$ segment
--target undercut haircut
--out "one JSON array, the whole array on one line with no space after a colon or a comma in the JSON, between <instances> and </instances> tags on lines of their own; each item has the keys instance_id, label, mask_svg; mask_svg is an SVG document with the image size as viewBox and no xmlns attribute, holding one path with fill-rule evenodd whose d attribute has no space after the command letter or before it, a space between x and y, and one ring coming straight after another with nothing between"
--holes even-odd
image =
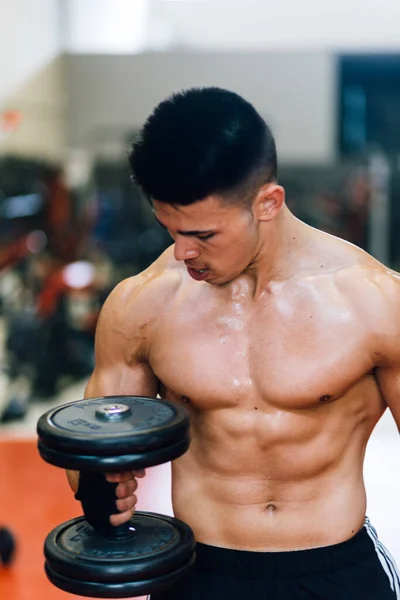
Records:
<instances>
[{"instance_id":1,"label":"undercut haircut","mask_svg":"<svg viewBox=\"0 0 400 600\"><path fill-rule=\"evenodd\" d=\"M189 205L212 195L219 195L226 201L246 204L251 202L260 187L266 183L277 181L278 171L275 141L270 128L252 105L236 93L215 87L189 89L173 95L159 104L147 120L133 144L129 156L129 162L134 180L141 188L148 199L174 205Z\"/></svg>"}]
</instances>

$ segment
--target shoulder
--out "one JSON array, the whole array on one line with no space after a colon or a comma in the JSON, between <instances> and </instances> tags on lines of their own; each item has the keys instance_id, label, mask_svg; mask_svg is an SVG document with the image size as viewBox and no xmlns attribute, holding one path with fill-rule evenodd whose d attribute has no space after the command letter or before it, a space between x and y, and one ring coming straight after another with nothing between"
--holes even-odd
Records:
<instances>
[{"instance_id":1,"label":"shoulder","mask_svg":"<svg viewBox=\"0 0 400 600\"><path fill-rule=\"evenodd\" d=\"M393 327L395 321L400 323L400 274L387 267L362 249L346 241L319 231L315 239L314 253L317 263L313 273L323 277L322 281L328 281L327 285L330 290L341 297L344 305L351 307L358 317L366 319L371 326L374 322L379 328L389 321Z\"/></svg>"},{"instance_id":2,"label":"shoulder","mask_svg":"<svg viewBox=\"0 0 400 600\"><path fill-rule=\"evenodd\" d=\"M365 266L347 269L337 275L341 290L346 290L346 296L350 299L352 306L356 308L358 315L364 318L370 329L385 333L397 331L400 333L400 274L378 263Z\"/></svg>"},{"instance_id":3,"label":"shoulder","mask_svg":"<svg viewBox=\"0 0 400 600\"><path fill-rule=\"evenodd\" d=\"M125 328L131 324L135 327L154 318L172 301L182 282L183 272L181 265L174 259L172 249L168 248L155 262L142 272L132 277L125 279L114 288L108 297L102 309L99 320L99 327L110 324L115 325L123 323Z\"/></svg>"},{"instance_id":4,"label":"shoulder","mask_svg":"<svg viewBox=\"0 0 400 600\"><path fill-rule=\"evenodd\" d=\"M344 240L323 232L319 232L315 252L320 258L319 262L323 265L322 274L326 274L336 281L339 286L347 287L354 290L354 295L361 293L371 292L371 295L375 291L377 296L395 298L400 284L400 275L377 260L367 252L351 243Z\"/></svg>"},{"instance_id":5,"label":"shoulder","mask_svg":"<svg viewBox=\"0 0 400 600\"><path fill-rule=\"evenodd\" d=\"M382 310L385 309L385 314L391 314L393 310L400 313L400 274L389 268L361 249L353 247L349 256L348 263L344 262L343 266L338 269L335 277L338 284L341 289L346 290L346 294L362 306L364 306L369 314L376 309L380 309L376 316L383 315Z\"/></svg>"},{"instance_id":6,"label":"shoulder","mask_svg":"<svg viewBox=\"0 0 400 600\"><path fill-rule=\"evenodd\" d=\"M340 256L336 269L332 269L333 289L340 294L343 305L348 311L352 321L361 327L370 343L371 349L375 357L374 361L378 366L381 360L384 364L389 357L397 356L396 360L400 358L400 274L384 265L366 252L343 241L343 246L337 249Z\"/></svg>"},{"instance_id":7,"label":"shoulder","mask_svg":"<svg viewBox=\"0 0 400 600\"><path fill-rule=\"evenodd\" d=\"M371 348L373 352L375 366L384 367L396 365L397 370L400 364L400 274L388 268L383 268L371 274L369 278L369 286L364 286L365 291L364 300L366 307L366 318L365 323L370 336Z\"/></svg>"}]
</instances>

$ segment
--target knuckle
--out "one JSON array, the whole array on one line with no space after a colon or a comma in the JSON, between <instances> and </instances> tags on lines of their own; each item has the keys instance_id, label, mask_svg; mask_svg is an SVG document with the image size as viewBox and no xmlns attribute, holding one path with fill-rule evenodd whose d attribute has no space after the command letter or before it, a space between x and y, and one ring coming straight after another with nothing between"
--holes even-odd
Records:
<instances>
[{"instance_id":1,"label":"knuckle","mask_svg":"<svg viewBox=\"0 0 400 600\"><path fill-rule=\"evenodd\" d=\"M119 515L111 515L109 519L111 524L114 526L117 526L119 523Z\"/></svg>"},{"instance_id":2,"label":"knuckle","mask_svg":"<svg viewBox=\"0 0 400 600\"><path fill-rule=\"evenodd\" d=\"M116 494L119 499L129 496L137 489L138 485L136 481L131 480L127 482L123 482L118 485L116 489Z\"/></svg>"},{"instance_id":3,"label":"knuckle","mask_svg":"<svg viewBox=\"0 0 400 600\"><path fill-rule=\"evenodd\" d=\"M110 516L110 523L114 526L122 525L124 523L128 521L132 518L133 510L128 510L130 511L125 511L121 513L115 514Z\"/></svg>"},{"instance_id":4,"label":"knuckle","mask_svg":"<svg viewBox=\"0 0 400 600\"><path fill-rule=\"evenodd\" d=\"M126 502L125 499L121 499L123 500L117 500L116 505L116 506L119 511L123 511L125 510L125 506Z\"/></svg>"},{"instance_id":5,"label":"knuckle","mask_svg":"<svg viewBox=\"0 0 400 600\"><path fill-rule=\"evenodd\" d=\"M130 510L136 505L137 501L137 496L133 495L119 500L117 500L116 505L119 511L126 511Z\"/></svg>"}]
</instances>

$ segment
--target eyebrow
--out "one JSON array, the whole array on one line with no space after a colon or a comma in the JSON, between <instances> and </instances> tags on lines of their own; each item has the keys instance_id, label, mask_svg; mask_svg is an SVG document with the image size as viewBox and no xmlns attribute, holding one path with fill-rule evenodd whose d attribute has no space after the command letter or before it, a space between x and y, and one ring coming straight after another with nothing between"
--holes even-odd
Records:
<instances>
[{"instance_id":1,"label":"eyebrow","mask_svg":"<svg viewBox=\"0 0 400 600\"><path fill-rule=\"evenodd\" d=\"M188 231L178 230L177 233L183 236L194 237L201 235L213 233L213 230L194 230ZM167 229L167 228L157 217L153 211L153 214L155 218L158 223L162 228Z\"/></svg>"}]
</instances>

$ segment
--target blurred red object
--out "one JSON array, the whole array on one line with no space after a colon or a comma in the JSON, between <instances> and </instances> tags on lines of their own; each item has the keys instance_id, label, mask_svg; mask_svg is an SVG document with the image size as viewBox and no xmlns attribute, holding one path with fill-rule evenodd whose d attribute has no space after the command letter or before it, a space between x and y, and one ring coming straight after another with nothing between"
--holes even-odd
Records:
<instances>
[{"instance_id":1,"label":"blurred red object","mask_svg":"<svg viewBox=\"0 0 400 600\"><path fill-rule=\"evenodd\" d=\"M0 130L3 135L7 135L13 133L19 128L22 121L22 115L20 111L12 109L8 109L0 113Z\"/></svg>"},{"instance_id":2,"label":"blurred red object","mask_svg":"<svg viewBox=\"0 0 400 600\"><path fill-rule=\"evenodd\" d=\"M34 231L11 244L3 248L0 247L0 271L6 268L10 268L31 254L40 252L43 249L47 242L47 238L43 231Z\"/></svg>"}]
</instances>

